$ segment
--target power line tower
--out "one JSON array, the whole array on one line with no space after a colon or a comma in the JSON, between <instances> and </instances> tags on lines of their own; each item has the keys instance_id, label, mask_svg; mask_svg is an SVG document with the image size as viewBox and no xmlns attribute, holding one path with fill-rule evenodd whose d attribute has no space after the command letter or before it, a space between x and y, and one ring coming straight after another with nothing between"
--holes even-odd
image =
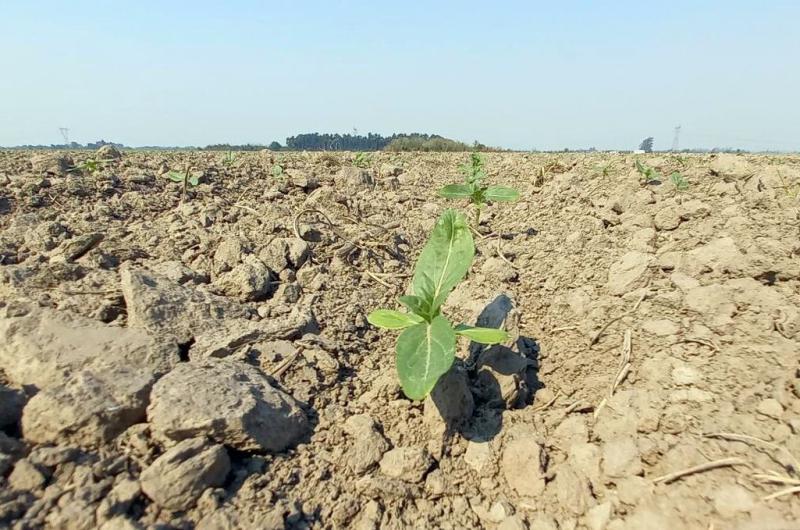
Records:
<instances>
[{"instance_id":1,"label":"power line tower","mask_svg":"<svg viewBox=\"0 0 800 530\"><path fill-rule=\"evenodd\" d=\"M61 127L60 126L59 131L64 141L65 146L70 144L69 137L69 128Z\"/></svg>"},{"instance_id":2,"label":"power line tower","mask_svg":"<svg viewBox=\"0 0 800 530\"><path fill-rule=\"evenodd\" d=\"M678 151L679 147L679 138L681 129L681 125L677 125L674 130L674 134L672 146L672 150L673 152Z\"/></svg>"}]
</instances>

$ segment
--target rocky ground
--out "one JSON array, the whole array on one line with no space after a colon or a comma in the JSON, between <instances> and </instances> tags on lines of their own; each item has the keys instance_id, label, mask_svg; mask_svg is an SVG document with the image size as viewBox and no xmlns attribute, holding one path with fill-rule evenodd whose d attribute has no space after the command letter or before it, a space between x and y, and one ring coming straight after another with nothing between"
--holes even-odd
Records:
<instances>
[{"instance_id":1,"label":"rocky ground","mask_svg":"<svg viewBox=\"0 0 800 530\"><path fill-rule=\"evenodd\" d=\"M464 154L377 154L365 169L352 167L353 154L259 152L250 154L126 152L106 148L100 153L0 152L0 528L117 529L485 528L503 530L800 529L800 156L640 156L664 176L679 170L690 186L682 192L668 179L644 185L631 155L579 155L487 154L487 168L492 182L518 187L523 200L511 205L492 205L485 214L472 272L449 299L444 312L464 322L506 326L515 339L487 350L462 342L457 363L424 404L404 399L395 379L393 355L394 335L370 327L364 316L377 307L395 307L409 280L413 263L445 201L434 196L436 187L456 180ZM167 172L188 167L198 185L170 181Z\"/></svg>"}]
</instances>

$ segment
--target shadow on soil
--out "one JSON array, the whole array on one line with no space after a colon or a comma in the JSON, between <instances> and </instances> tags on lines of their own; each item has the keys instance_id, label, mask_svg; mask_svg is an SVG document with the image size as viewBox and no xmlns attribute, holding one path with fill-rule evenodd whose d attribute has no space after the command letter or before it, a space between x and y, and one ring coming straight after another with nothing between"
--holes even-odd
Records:
<instances>
[{"instance_id":1,"label":"shadow on soil","mask_svg":"<svg viewBox=\"0 0 800 530\"><path fill-rule=\"evenodd\" d=\"M532 403L535 392L544 386L538 378L539 363L538 358L540 348L535 338L519 336L511 347L501 345L487 346L475 343L470 343L469 356L465 363L457 362L448 374L441 379L431 396L450 433L459 433L466 439L480 442L492 440L502 429L503 410L528 407ZM475 326L501 328L514 308L512 300L504 294L497 297L483 309L476 322ZM453 412L457 410L473 409L471 417L466 418ZM464 395L463 379L465 378L469 395ZM459 378L461 378L461 396L457 395ZM463 402L471 400L473 408Z\"/></svg>"}]
</instances>

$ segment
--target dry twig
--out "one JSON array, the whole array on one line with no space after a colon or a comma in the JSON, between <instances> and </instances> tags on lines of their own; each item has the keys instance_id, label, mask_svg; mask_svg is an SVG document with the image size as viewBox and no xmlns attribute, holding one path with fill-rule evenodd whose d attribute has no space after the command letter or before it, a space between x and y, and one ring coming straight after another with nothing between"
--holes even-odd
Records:
<instances>
[{"instance_id":1,"label":"dry twig","mask_svg":"<svg viewBox=\"0 0 800 530\"><path fill-rule=\"evenodd\" d=\"M741 465L747 465L747 463L742 459L738 457L729 457L719 460L713 461L698 465L682 470L664 475L653 479L653 483L669 483L686 476L717 468Z\"/></svg>"}]
</instances>

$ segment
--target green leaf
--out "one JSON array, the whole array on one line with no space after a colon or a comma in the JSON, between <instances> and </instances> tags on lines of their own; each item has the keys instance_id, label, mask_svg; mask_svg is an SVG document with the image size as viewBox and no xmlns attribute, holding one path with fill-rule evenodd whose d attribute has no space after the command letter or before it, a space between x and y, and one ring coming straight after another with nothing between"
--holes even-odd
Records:
<instances>
[{"instance_id":1,"label":"green leaf","mask_svg":"<svg viewBox=\"0 0 800 530\"><path fill-rule=\"evenodd\" d=\"M411 399L420 400L426 397L434 387L440 377L450 369L454 360L456 341L455 333L449 322L442 316L437 316L429 323L418 324L408 328L398 338L396 349L396 361L398 374L403 392Z\"/></svg>"},{"instance_id":2,"label":"green leaf","mask_svg":"<svg viewBox=\"0 0 800 530\"><path fill-rule=\"evenodd\" d=\"M465 198L469 198L472 194L471 186L460 184L452 184L443 187L438 192L441 197L453 199Z\"/></svg>"},{"instance_id":3,"label":"green leaf","mask_svg":"<svg viewBox=\"0 0 800 530\"><path fill-rule=\"evenodd\" d=\"M167 178L175 182L183 182L185 173L181 172L173 171L169 171L167 174Z\"/></svg>"},{"instance_id":4,"label":"green leaf","mask_svg":"<svg viewBox=\"0 0 800 530\"><path fill-rule=\"evenodd\" d=\"M188 180L188 183L192 186L197 186L199 182L199 177L196 175L191 175Z\"/></svg>"},{"instance_id":5,"label":"green leaf","mask_svg":"<svg viewBox=\"0 0 800 530\"><path fill-rule=\"evenodd\" d=\"M462 324L455 327L455 332L457 335L464 336L477 343L489 345L502 343L508 340L510 336L506 331L500 329L490 328L474 327Z\"/></svg>"},{"instance_id":6,"label":"green leaf","mask_svg":"<svg viewBox=\"0 0 800 530\"><path fill-rule=\"evenodd\" d=\"M429 316L433 316L452 290L465 276L472 262L475 250L472 235L463 215L452 209L448 209L440 216L428 241L423 249L417 262L412 284L414 294L424 300L430 312Z\"/></svg>"},{"instance_id":7,"label":"green leaf","mask_svg":"<svg viewBox=\"0 0 800 530\"><path fill-rule=\"evenodd\" d=\"M494 186L486 189L484 196L487 201L502 202L510 202L519 199L519 192L511 187Z\"/></svg>"},{"instance_id":8,"label":"green leaf","mask_svg":"<svg viewBox=\"0 0 800 530\"><path fill-rule=\"evenodd\" d=\"M404 329L424 322L424 319L414 314L399 312L399 311L384 309L378 309L369 314L367 318L368 322L375 326L388 329Z\"/></svg>"},{"instance_id":9,"label":"green leaf","mask_svg":"<svg viewBox=\"0 0 800 530\"><path fill-rule=\"evenodd\" d=\"M398 297L398 301L412 312L424 319L428 318L429 308L424 299L414 295L406 295Z\"/></svg>"}]
</instances>

